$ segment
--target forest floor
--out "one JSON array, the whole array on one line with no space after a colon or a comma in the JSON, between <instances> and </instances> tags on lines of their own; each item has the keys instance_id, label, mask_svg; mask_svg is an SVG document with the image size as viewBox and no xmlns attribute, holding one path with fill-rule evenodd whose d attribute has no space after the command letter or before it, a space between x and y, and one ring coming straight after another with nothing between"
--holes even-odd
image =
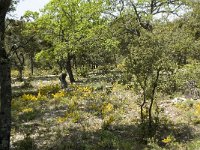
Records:
<instances>
[{"instance_id":1,"label":"forest floor","mask_svg":"<svg viewBox=\"0 0 200 150\"><path fill-rule=\"evenodd\" d=\"M69 89L65 90L60 89L59 81L57 76L34 77L25 79L26 82L18 82L13 80L13 90L12 113L13 118L12 125L11 145L13 150L72 150L131 150L154 149L165 149L196 150L200 149L200 100L187 99L180 95L176 97L159 95L157 96L155 108L157 106L159 114L153 111L153 114L158 116L157 122L154 127L153 136L147 138L147 132L145 128L140 125L140 97L134 93L133 88L129 86L110 81L110 76L98 74L91 74L86 78L82 78L74 84L69 85Z\"/></svg>"}]
</instances>

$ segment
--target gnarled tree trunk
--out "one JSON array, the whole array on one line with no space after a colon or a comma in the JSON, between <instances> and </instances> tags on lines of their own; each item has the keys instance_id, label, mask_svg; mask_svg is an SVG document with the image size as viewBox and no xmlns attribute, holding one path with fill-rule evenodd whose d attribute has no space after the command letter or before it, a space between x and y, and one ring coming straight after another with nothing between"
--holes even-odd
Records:
<instances>
[{"instance_id":1,"label":"gnarled tree trunk","mask_svg":"<svg viewBox=\"0 0 200 150\"><path fill-rule=\"evenodd\" d=\"M149 128L148 126L149 130L148 128L150 135L151 133L152 125L153 121L152 116L152 108L154 101L155 97L156 89L158 85L158 81L160 76L160 70L157 70L156 77L152 87L152 91L150 100L149 113L148 111L149 115L148 113L149 117Z\"/></svg>"},{"instance_id":2,"label":"gnarled tree trunk","mask_svg":"<svg viewBox=\"0 0 200 150\"><path fill-rule=\"evenodd\" d=\"M69 78L71 83L75 82L74 76L73 75L71 61L72 57L69 53L68 56L66 63L66 69L69 76Z\"/></svg>"},{"instance_id":3,"label":"gnarled tree trunk","mask_svg":"<svg viewBox=\"0 0 200 150\"><path fill-rule=\"evenodd\" d=\"M12 97L11 86L11 78L10 65L10 61L6 53L4 46L4 42L5 24L5 17L11 2L11 0L0 0L0 105L1 103L0 112L0 150L9 150L10 146L10 140L11 120L11 101Z\"/></svg>"}]
</instances>

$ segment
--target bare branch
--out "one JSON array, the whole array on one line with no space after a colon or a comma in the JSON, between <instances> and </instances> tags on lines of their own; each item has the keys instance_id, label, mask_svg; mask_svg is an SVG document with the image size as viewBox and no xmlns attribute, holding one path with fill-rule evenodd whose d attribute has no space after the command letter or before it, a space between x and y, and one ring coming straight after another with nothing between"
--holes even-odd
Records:
<instances>
[{"instance_id":1,"label":"bare branch","mask_svg":"<svg viewBox=\"0 0 200 150\"><path fill-rule=\"evenodd\" d=\"M16 44L11 47L11 49L8 54L9 57L12 56L12 52L15 53L16 53L17 50L21 48L25 48L26 45L30 43L29 42L33 40L33 38L37 35L34 35L30 37L26 42L21 44L17 46L16 45Z\"/></svg>"}]
</instances>

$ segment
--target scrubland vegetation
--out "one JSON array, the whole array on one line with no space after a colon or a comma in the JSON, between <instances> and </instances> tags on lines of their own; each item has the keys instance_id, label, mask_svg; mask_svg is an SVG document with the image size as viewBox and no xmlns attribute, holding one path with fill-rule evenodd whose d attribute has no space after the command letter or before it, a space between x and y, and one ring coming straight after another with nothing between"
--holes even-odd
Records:
<instances>
[{"instance_id":1,"label":"scrubland vegetation","mask_svg":"<svg viewBox=\"0 0 200 150\"><path fill-rule=\"evenodd\" d=\"M28 11L18 20L12 18L0 19L0 85L1 89L0 130L0 150L6 150L10 149L17 150L130 150L151 149L198 150L200 146L200 36L200 5L199 1L179 0L96 0L52 0L39 12ZM17 2L13 0L9 9L9 1L0 1L0 14L12 13ZM63 83L66 73L68 82Z\"/></svg>"},{"instance_id":2,"label":"scrubland vegetation","mask_svg":"<svg viewBox=\"0 0 200 150\"><path fill-rule=\"evenodd\" d=\"M69 90L64 90L60 88L60 84L57 76L51 76L48 80L44 78L39 78L27 79L29 83L24 88L24 83L15 82L21 87L13 87L13 93L17 95L12 102L12 106L13 126L11 135L12 147L14 149L73 149L103 149L160 149L199 149L200 143L199 139L200 129L200 101L189 98L187 99L182 98L184 95L177 93L173 95L164 95L160 93L156 96L156 101L153 106L154 119L150 134L148 130L148 122L141 123L140 112L140 96L136 93L133 85L129 84L121 84L122 81L119 80L111 84L108 80L115 76L115 72L113 71L106 74L98 74L94 72L88 73L88 78L78 77L80 81L69 85ZM147 118L147 112L145 107L144 117ZM24 95L19 96L18 91Z\"/></svg>"}]
</instances>

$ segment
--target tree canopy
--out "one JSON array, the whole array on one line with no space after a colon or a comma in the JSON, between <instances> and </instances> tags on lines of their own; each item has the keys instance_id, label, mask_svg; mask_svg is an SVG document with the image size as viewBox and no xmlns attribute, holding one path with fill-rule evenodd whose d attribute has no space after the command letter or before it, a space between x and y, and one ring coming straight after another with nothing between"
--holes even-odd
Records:
<instances>
[{"instance_id":1,"label":"tree canopy","mask_svg":"<svg viewBox=\"0 0 200 150\"><path fill-rule=\"evenodd\" d=\"M121 85L126 90L135 95L132 101L136 104L136 110L139 112L136 121L142 131L139 135L142 142L149 142L148 140L156 136L156 131L163 122L159 119L159 115L163 111L159 108L158 103L165 103L163 100L169 97L170 101L174 95L183 95L188 98L195 99L200 96L200 82L199 77L200 51L199 47L200 43L200 12L199 10L200 2L196 1L182 0L51 0L38 12L28 11L18 20L8 18L4 21L6 13L15 9L15 5L18 1L0 1L0 17L1 21L0 30L0 60L2 66L6 60L8 70L7 74L0 74L2 78L5 77L9 85L6 86L1 78L1 91L5 86L10 92L10 78L6 78L5 76L9 77L9 66L11 66L13 72L18 71L17 77L22 81L25 87L34 88L30 86L32 78L41 78L37 76L44 73L53 74L57 77L64 75L61 85L64 91L59 91L59 85L54 87L36 91L36 93L22 96L18 99L29 99L37 102L43 99L53 99L53 102L65 105L67 102L67 108L74 108L67 110L68 116L77 118L81 117L73 112L78 109L93 100L94 104L87 108L83 108L82 111L94 108L99 111L96 115L103 120L102 130L108 130L109 125L113 122L114 118L107 113L118 109L120 99L118 94L115 90L116 85ZM10 104L4 106L4 102L11 99L11 92L7 95L7 99L1 98L1 105L9 109L7 113L10 113ZM89 83L94 87L90 88L78 87ZM38 108L27 109L21 113L31 112ZM116 104L109 101L115 96L117 97ZM66 74L68 79L72 84L68 84L65 80ZM104 83L98 88L97 82ZM65 101L69 96L73 101ZM122 105L126 103L124 96L124 101L120 103ZM0 121L0 129L4 127ZM80 98L84 103L78 102ZM62 118L58 121L62 123Z\"/></svg>"}]
</instances>

